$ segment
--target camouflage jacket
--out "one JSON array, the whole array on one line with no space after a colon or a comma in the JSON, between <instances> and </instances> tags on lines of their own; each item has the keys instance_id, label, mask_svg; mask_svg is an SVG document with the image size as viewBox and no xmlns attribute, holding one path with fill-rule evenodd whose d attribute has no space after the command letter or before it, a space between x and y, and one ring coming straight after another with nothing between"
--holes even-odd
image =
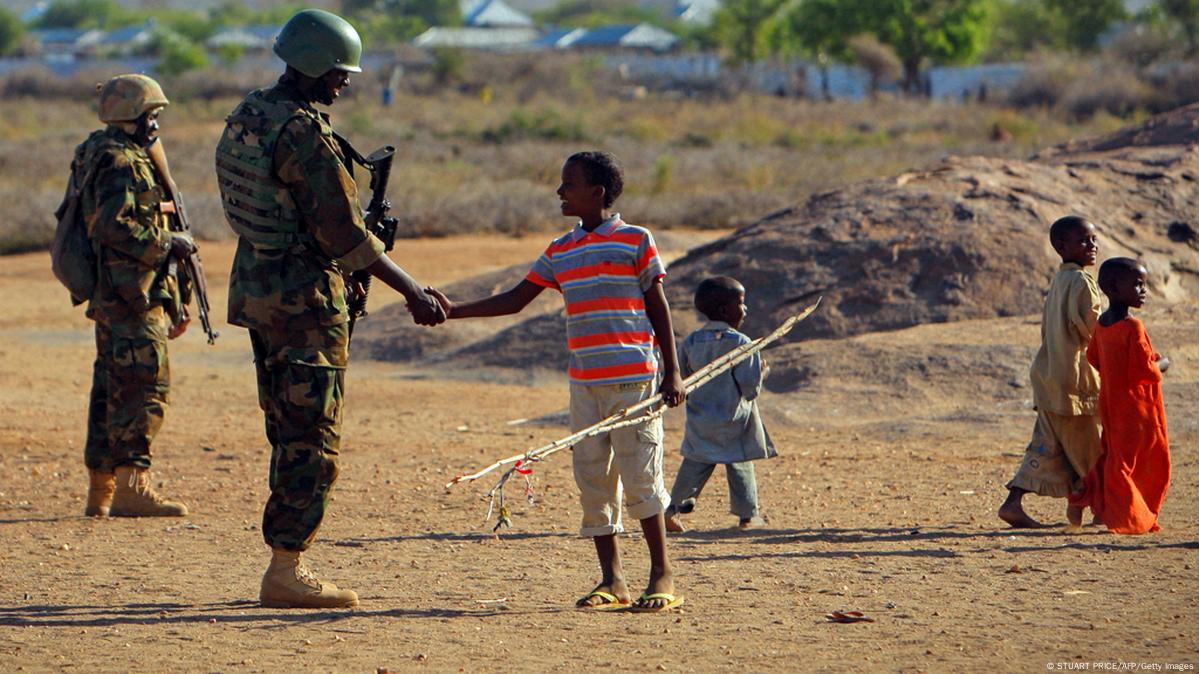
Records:
<instances>
[{"instance_id":1,"label":"camouflage jacket","mask_svg":"<svg viewBox=\"0 0 1199 674\"><path fill-rule=\"evenodd\" d=\"M376 261L383 251L383 244L366 230L356 187L341 148L334 138L328 117L307 103L284 76L274 87L251 92L231 114L217 150L218 182L227 219L240 236L230 275L228 323L254 329L299 334L349 322L342 273L362 269ZM269 242L272 217L281 233L299 229L298 241L290 243ZM326 353L308 354L315 364L345 365L326 359L341 360Z\"/></svg>"},{"instance_id":2,"label":"camouflage jacket","mask_svg":"<svg viewBox=\"0 0 1199 674\"><path fill-rule=\"evenodd\" d=\"M160 210L164 195L147 153L117 126L111 125L93 133L77 147L72 169L81 182L89 168L95 165L94 179L82 189L80 206L89 235L98 253L99 278L97 288L87 307L88 317L110 323L141 320L152 304L160 304L172 315L177 315L182 305L176 279L167 273L171 236Z\"/></svg>"}]
</instances>

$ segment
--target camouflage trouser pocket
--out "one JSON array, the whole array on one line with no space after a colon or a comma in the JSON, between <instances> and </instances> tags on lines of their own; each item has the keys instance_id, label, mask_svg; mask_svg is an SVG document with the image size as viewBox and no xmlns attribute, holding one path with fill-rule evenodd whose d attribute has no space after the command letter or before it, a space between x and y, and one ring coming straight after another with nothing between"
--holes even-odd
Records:
<instances>
[{"instance_id":1,"label":"camouflage trouser pocket","mask_svg":"<svg viewBox=\"0 0 1199 674\"><path fill-rule=\"evenodd\" d=\"M128 338L114 337L112 344L112 356L115 369L109 373L111 383L160 393L165 402L169 388L169 366L165 342L149 337L138 337Z\"/></svg>"},{"instance_id":2,"label":"camouflage trouser pocket","mask_svg":"<svg viewBox=\"0 0 1199 674\"><path fill-rule=\"evenodd\" d=\"M114 330L109 345L106 372L106 418L109 444L115 464L130 463L144 467L149 467L150 445L162 426L169 400L169 372L165 328L156 321L135 330Z\"/></svg>"}]
</instances>

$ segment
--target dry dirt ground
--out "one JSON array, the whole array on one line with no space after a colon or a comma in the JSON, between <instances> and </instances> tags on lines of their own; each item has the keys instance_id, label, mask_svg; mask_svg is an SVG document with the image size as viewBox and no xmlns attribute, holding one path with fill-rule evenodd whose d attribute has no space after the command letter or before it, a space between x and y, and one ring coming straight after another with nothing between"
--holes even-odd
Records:
<instances>
[{"instance_id":1,"label":"dry dirt ground","mask_svg":"<svg viewBox=\"0 0 1199 674\"><path fill-rule=\"evenodd\" d=\"M51 276L45 252L0 260L0 667L2 671L577 671L1035 671L1121 667L1128 671L1199 665L1199 463L1195 459L1199 306L1152 307L1143 314L1159 350L1175 358L1165 389L1174 456L1174 479L1158 534L1136 537L1004 529L994 514L1032 426L1030 406L976 394L947 399L915 373L885 406L878 387L838 386L833 372L808 393L764 396L762 404L782 456L757 465L769 529L744 535L731 526L723 477L716 475L688 524L694 529L669 540L680 589L688 599L681 611L662 615L581 612L571 605L598 578L591 543L578 537L576 494L565 453L536 468L534 506L516 491L515 527L493 537L480 495L491 483L443 488L457 474L564 434L561 425L506 423L560 412L568 400L562 380L517 386L451 377L418 366L356 360L350 369L341 476L335 504L308 559L322 576L359 592L363 603L355 610L310 611L262 609L254 601L268 554L258 531L268 460L245 333L222 323L230 245L204 246L222 336L215 347L206 346L197 327L171 345L174 401L156 447L155 478L164 492L187 501L194 514L182 520L89 519L82 516L86 479L81 452L92 348L90 326ZM397 257L422 280L439 285L532 258L544 240L477 238L403 242ZM1036 345L1035 316L916 327L843 340L865 354L888 353L870 342L909 353L950 342ZM639 535L621 538L631 585L644 583L648 558ZM667 480L673 479L682 419L676 412L667 417ZM1028 498L1033 516L1062 522L1062 501ZM826 613L861 610L875 622L832 624ZM812 353L836 355L839 341L813 342Z\"/></svg>"}]
</instances>

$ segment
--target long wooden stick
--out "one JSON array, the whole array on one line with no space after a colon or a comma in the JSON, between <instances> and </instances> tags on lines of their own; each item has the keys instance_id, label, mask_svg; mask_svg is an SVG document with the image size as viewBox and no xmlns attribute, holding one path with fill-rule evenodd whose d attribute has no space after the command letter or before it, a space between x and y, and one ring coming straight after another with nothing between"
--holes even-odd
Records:
<instances>
[{"instance_id":1,"label":"long wooden stick","mask_svg":"<svg viewBox=\"0 0 1199 674\"><path fill-rule=\"evenodd\" d=\"M593 425L550 443L497 461L475 473L457 476L445 485L447 489L458 483L476 480L501 467L510 464L536 462L558 451L572 446L581 439L607 432L615 428L636 424L661 413L660 408L647 415L641 413L661 405L663 396L659 393L630 407L624 409ZM820 304L819 297L816 302L806 308L800 313L789 318L769 334L738 347L702 367L684 381L685 391L691 392L785 335L798 323L808 317ZM504 475L496 489L502 486L508 475Z\"/></svg>"}]
</instances>

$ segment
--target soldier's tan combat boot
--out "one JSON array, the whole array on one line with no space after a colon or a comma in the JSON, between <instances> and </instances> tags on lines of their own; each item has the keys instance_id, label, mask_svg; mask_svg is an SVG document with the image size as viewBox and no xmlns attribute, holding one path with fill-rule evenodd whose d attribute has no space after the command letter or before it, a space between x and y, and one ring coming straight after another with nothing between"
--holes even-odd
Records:
<instances>
[{"instance_id":1,"label":"soldier's tan combat boot","mask_svg":"<svg viewBox=\"0 0 1199 674\"><path fill-rule=\"evenodd\" d=\"M91 517L107 517L110 513L110 507L113 499L115 487L115 473L96 470L89 470L89 487L85 511L85 515Z\"/></svg>"},{"instance_id":2,"label":"soldier's tan combat boot","mask_svg":"<svg viewBox=\"0 0 1199 674\"><path fill-rule=\"evenodd\" d=\"M116 487L109 512L112 517L180 517L188 514L188 509L184 504L167 500L150 486L148 470L130 466L121 466L116 469L115 476Z\"/></svg>"},{"instance_id":3,"label":"soldier's tan combat boot","mask_svg":"<svg viewBox=\"0 0 1199 674\"><path fill-rule=\"evenodd\" d=\"M301 563L301 552L272 549L272 559L261 583L260 602L264 607L283 608L341 608L358 606L357 594L350 590L341 590L331 583L321 581Z\"/></svg>"}]
</instances>

